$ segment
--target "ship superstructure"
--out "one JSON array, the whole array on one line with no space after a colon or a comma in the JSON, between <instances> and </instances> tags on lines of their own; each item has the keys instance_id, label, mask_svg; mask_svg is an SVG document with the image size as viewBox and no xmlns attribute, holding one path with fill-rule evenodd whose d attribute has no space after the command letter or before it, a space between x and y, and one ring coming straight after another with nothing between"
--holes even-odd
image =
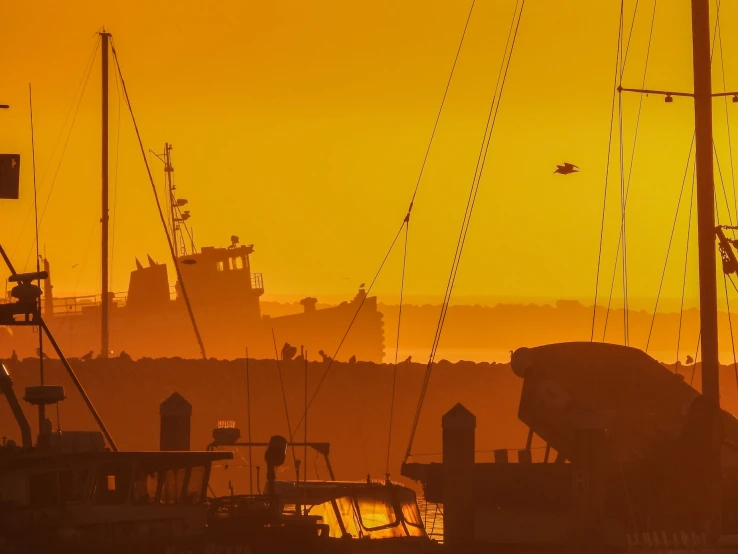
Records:
<instances>
[{"instance_id":1,"label":"ship superstructure","mask_svg":"<svg viewBox=\"0 0 738 554\"><path fill-rule=\"evenodd\" d=\"M243 358L247 347L252 357L269 358L274 356L272 330L281 347L285 342L302 347L314 353L320 351L333 352L363 302L351 332L346 338L343 351L361 360L381 362L384 355L383 317L378 309L376 296L367 298L362 288L353 299L336 306L318 309L314 297L302 300L303 312L277 317L263 316L259 300L264 293L263 274L252 272L250 257L254 250L253 245L232 244L228 247L204 247L198 251L179 257L180 270L202 338L208 349L208 356L219 358ZM136 260L136 268L131 272L127 293L109 294L110 356L116 356L122 352L134 357L198 357L199 354L179 282L171 287L167 265L148 257L147 266ZM81 357L91 352L98 356L101 304L100 296L54 297L51 286L46 284L43 308L44 316L64 349L74 357ZM0 328L0 357L9 357L14 349L20 357L33 356L37 345L33 334L24 329L14 331L12 337L9 330ZM51 273L51 265L47 260L45 266Z\"/></svg>"}]
</instances>

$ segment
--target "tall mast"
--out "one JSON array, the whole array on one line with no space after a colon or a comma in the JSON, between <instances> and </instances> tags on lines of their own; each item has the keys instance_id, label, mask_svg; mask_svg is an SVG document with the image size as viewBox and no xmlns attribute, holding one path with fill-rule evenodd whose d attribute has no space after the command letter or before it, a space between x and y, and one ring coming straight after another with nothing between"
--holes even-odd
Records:
<instances>
[{"instance_id":1,"label":"tall mast","mask_svg":"<svg viewBox=\"0 0 738 554\"><path fill-rule=\"evenodd\" d=\"M108 145L109 132L108 127L108 64L109 39L111 35L103 30L100 34L102 41L102 176L102 214L101 219L102 229L101 233L102 251L102 293L101 312L102 316L101 327L101 356L106 359L110 353L109 342L109 256L109 171L108 164L109 160Z\"/></svg>"},{"instance_id":2,"label":"tall mast","mask_svg":"<svg viewBox=\"0 0 738 554\"><path fill-rule=\"evenodd\" d=\"M700 304L700 316L702 351L702 394L709 407L711 428L704 430L711 438L706 456L706 474L710 515L710 532L716 537L721 531L722 516L721 441L714 435L712 426L718 423L720 415L718 340L715 207L714 194L713 145L711 67L710 20L709 0L691 0L694 79L695 137L699 258Z\"/></svg>"}]
</instances>

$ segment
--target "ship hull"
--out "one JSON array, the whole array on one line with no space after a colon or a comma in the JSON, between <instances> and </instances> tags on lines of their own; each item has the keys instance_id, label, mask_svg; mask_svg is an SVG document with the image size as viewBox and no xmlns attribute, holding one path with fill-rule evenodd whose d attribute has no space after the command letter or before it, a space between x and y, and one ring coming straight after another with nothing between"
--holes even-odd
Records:
<instances>
[{"instance_id":1,"label":"ship hull","mask_svg":"<svg viewBox=\"0 0 738 554\"><path fill-rule=\"evenodd\" d=\"M195 319L208 357L222 359L244 358L247 350L251 357L265 359L275 356L275 340L279 349L286 343L307 350L311 359L319 359L319 350L330 356L335 354L358 309L359 313L340 351L346 359L352 356L365 361L381 362L384 355L383 317L377 308L376 298L368 298L360 310L357 301L346 302L334 307L277 317L246 318L240 313L219 312L205 307L194 307ZM203 356L184 303L174 300L156 310L140 310L127 306L114 306L110 313L110 356L117 356L124 352L133 358L197 358ZM82 357L92 351L96 357L100 349L100 306L91 306L78 310L44 317L66 357ZM0 358L9 358L14 350L20 358L37 356L38 335L30 329L12 329L0 328Z\"/></svg>"}]
</instances>

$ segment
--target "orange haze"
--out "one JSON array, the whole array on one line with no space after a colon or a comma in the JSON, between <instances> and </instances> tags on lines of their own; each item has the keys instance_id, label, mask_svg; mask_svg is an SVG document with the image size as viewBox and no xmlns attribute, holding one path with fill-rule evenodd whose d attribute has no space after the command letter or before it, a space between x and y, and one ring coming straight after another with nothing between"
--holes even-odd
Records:
<instances>
[{"instance_id":1,"label":"orange haze","mask_svg":"<svg viewBox=\"0 0 738 554\"><path fill-rule=\"evenodd\" d=\"M353 295L359 283L370 280L406 212L470 3L420 0L359 2L279 0L274 2L125 0L5 2L0 20L0 102L12 105L0 114L0 150L23 154L22 201L0 203L0 239L20 268L32 267L32 183L27 84L33 83L40 204L47 207L40 230L42 247L54 265L56 290L80 293L99 290L100 71L98 53L67 145L66 139L78 85L102 24L112 33L146 148L161 152L165 141L172 142L179 194L189 200L198 245L226 245L232 233L257 246L252 267L264 274L267 295ZM528 0L455 292L460 296L591 298L594 291L620 1ZM411 294L440 296L443 292L515 1L478 0L414 210L410 234L406 290ZM627 211L629 294L652 299L657 290L692 133L691 102L679 98L671 105L654 96L644 97ZM166 246L129 115L119 105L117 84L111 71L111 186L115 183L112 289L125 290L135 257L167 260ZM653 88L691 90L689 1L659 2L646 85ZM615 135L603 259L603 290L609 291L619 227L619 178ZM640 2L623 85L641 86L653 1ZM673 299L681 296L689 189L688 180L662 296ZM725 107L716 101L716 139L731 207L733 194L725 131ZM639 97L624 95L625 168L629 167ZM738 3L723 2L723 50L736 52ZM395 296L399 289L401 250L395 251L374 291ZM737 60L725 57L726 88L738 89ZM551 175L556 163L575 162L583 170L576 176ZM689 258L688 304L695 303L696 257ZM162 166L149 155L158 189L162 191ZM626 37L636 1L625 2ZM721 89L723 76L716 61L715 86ZM721 219L728 219L722 193L719 189ZM737 107L727 102L729 117L735 122ZM621 297L619 277L613 295Z\"/></svg>"}]
</instances>

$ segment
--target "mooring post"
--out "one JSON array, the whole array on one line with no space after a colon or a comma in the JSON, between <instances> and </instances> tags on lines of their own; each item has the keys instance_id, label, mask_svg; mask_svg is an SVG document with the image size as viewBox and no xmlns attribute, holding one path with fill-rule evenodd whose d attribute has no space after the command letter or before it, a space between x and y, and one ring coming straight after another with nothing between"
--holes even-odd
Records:
<instances>
[{"instance_id":1,"label":"mooring post","mask_svg":"<svg viewBox=\"0 0 738 554\"><path fill-rule=\"evenodd\" d=\"M186 400L178 393L176 391L160 404L160 451L190 451L190 438L192 407L190 403Z\"/></svg>"},{"instance_id":2,"label":"mooring post","mask_svg":"<svg viewBox=\"0 0 738 554\"><path fill-rule=\"evenodd\" d=\"M574 431L575 442L572 460L572 481L574 504L573 519L574 523L573 542L578 547L577 552L595 554L603 550L604 499L605 495L607 437L604 423L599 414L592 414L583 418L578 422Z\"/></svg>"},{"instance_id":3,"label":"mooring post","mask_svg":"<svg viewBox=\"0 0 738 554\"><path fill-rule=\"evenodd\" d=\"M468 552L474 540L476 508L474 498L475 437L476 417L459 403L442 417L443 449L443 486L444 524L444 543L449 552Z\"/></svg>"}]
</instances>

